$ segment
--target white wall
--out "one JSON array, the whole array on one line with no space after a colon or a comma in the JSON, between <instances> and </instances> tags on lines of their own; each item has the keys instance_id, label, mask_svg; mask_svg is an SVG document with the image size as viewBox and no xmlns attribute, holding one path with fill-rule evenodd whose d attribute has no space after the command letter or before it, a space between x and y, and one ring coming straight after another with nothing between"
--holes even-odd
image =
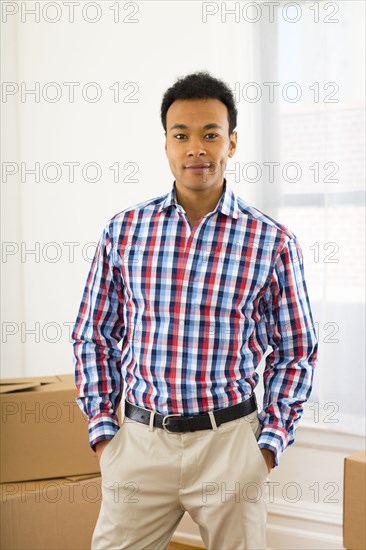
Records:
<instances>
[{"instance_id":1,"label":"white wall","mask_svg":"<svg viewBox=\"0 0 366 550\"><path fill-rule=\"evenodd\" d=\"M68 23L69 13L60 1L60 22L52 24L45 21L41 10L39 23L29 14L8 16L4 41L5 48L4 81L21 83L28 90L38 85L41 92L37 101L29 93L23 101L19 93L8 97L3 109L5 115L4 126L10 133L2 158L7 162L25 163L26 169L34 169L37 162L41 173L39 183L31 173L26 174L24 182L19 181L19 173L9 177L2 187L4 216L3 244L6 253L4 257L2 377L73 372L70 327L75 320L90 263L95 245L107 219L128 206L169 191L173 182L164 151L164 136L160 118L160 105L163 93L180 76L199 69L209 70L230 83L250 79L252 61L250 31L242 35L239 28L216 24L201 24L201 3L138 2L138 12L132 15L133 5L120 13L120 24L113 23L112 2L100 3L101 19L95 25L82 20L81 11L75 8L75 23ZM241 130L237 155L253 156L252 132L249 106L244 105L240 113ZM82 98L81 88L95 81L103 94L99 102L91 103ZM88 182L98 174L91 167L84 179L82 169L88 163L97 163L102 174L98 182ZM42 172L49 163L58 163L61 178L58 182L47 181L57 177L57 169L50 167L43 179ZM74 104L69 101L69 88L63 82L77 82ZM120 182L115 184L110 166L120 163ZM47 87L50 82L56 82L62 96L55 102L46 101L42 94L51 99L56 96L57 87ZM120 102L115 103L110 86L120 84ZM68 166L71 161L79 163L72 183ZM229 50L247 52L245 56L229 55ZM12 135L17 118L19 122L19 135ZM125 17L137 19L138 23L122 22ZM45 17L54 18L57 12L49 10ZM95 17L96 11L86 11L88 18ZM35 3L23 2L29 10ZM91 98L96 88L89 88Z\"/></svg>"}]
</instances>

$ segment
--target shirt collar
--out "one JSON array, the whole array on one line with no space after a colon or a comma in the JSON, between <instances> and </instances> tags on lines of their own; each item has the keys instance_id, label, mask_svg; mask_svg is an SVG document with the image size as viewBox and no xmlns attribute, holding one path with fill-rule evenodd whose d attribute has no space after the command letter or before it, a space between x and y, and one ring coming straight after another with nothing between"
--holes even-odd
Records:
<instances>
[{"instance_id":1,"label":"shirt collar","mask_svg":"<svg viewBox=\"0 0 366 550\"><path fill-rule=\"evenodd\" d=\"M233 191L227 183L226 177L224 179L224 189L222 194L214 211L213 212L219 211L225 215L237 219L239 216L239 209L235 193ZM173 185L169 193L165 197L158 210L158 211L162 211L166 209L171 206L179 207L179 204L176 199L176 192L175 179Z\"/></svg>"}]
</instances>

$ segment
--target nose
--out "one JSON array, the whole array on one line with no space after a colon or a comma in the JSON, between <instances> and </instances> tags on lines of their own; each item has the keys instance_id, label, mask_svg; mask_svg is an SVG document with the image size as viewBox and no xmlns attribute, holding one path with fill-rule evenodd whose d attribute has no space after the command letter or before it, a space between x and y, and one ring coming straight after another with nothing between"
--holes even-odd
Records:
<instances>
[{"instance_id":1,"label":"nose","mask_svg":"<svg viewBox=\"0 0 366 550\"><path fill-rule=\"evenodd\" d=\"M204 147L204 145L200 139L194 139L196 140L191 139L188 145L187 150L187 156L190 157L199 157L204 156L206 155L206 151Z\"/></svg>"}]
</instances>

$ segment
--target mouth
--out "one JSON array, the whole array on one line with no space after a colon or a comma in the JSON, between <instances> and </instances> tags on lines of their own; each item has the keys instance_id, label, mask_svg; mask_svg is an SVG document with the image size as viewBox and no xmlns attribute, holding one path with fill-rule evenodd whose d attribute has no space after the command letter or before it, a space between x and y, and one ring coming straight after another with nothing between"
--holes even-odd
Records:
<instances>
[{"instance_id":1,"label":"mouth","mask_svg":"<svg viewBox=\"0 0 366 550\"><path fill-rule=\"evenodd\" d=\"M195 173L198 173L207 172L211 166L211 163L203 163L197 164L193 163L188 165L187 166L186 164L185 169Z\"/></svg>"}]
</instances>

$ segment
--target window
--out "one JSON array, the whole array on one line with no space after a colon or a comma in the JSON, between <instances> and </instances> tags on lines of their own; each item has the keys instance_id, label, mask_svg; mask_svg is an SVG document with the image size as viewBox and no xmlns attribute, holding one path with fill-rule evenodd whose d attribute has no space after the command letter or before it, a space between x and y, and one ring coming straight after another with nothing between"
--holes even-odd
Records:
<instances>
[{"instance_id":1,"label":"window","mask_svg":"<svg viewBox=\"0 0 366 550\"><path fill-rule=\"evenodd\" d=\"M306 279L314 316L319 336L319 362L310 403L306 407L305 418L331 429L364 434L365 401L364 314L365 299L363 290L365 278L364 249L364 118L364 2L314 2L280 3L275 10L273 23L263 20L256 28L257 73L256 80L263 90L260 103L261 145L262 178L258 190L256 205L292 230L297 236L303 251ZM286 21L296 19L301 12L298 22Z\"/></svg>"}]
</instances>

